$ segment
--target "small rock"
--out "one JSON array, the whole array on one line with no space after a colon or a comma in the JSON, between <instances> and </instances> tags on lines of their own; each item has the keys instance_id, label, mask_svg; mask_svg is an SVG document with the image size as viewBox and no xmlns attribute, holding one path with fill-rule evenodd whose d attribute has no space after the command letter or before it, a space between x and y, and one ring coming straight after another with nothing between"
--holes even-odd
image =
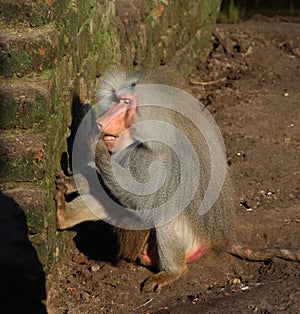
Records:
<instances>
[{"instance_id":1,"label":"small rock","mask_svg":"<svg viewBox=\"0 0 300 314\"><path fill-rule=\"evenodd\" d=\"M81 254L77 255L76 255L72 257L72 261L79 264L85 264L86 260L85 256Z\"/></svg>"},{"instance_id":2,"label":"small rock","mask_svg":"<svg viewBox=\"0 0 300 314\"><path fill-rule=\"evenodd\" d=\"M231 280L230 279L230 284L234 285L237 284L241 284L241 280L239 278L235 278Z\"/></svg>"},{"instance_id":3,"label":"small rock","mask_svg":"<svg viewBox=\"0 0 300 314\"><path fill-rule=\"evenodd\" d=\"M100 268L100 267L97 263L96 265L92 265L91 270L94 272L98 271Z\"/></svg>"}]
</instances>

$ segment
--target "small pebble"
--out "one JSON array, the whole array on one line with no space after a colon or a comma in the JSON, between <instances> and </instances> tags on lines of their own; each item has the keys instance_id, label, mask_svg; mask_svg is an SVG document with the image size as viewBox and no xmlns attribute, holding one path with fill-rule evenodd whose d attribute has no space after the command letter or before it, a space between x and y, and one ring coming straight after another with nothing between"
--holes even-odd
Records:
<instances>
[{"instance_id":1,"label":"small pebble","mask_svg":"<svg viewBox=\"0 0 300 314\"><path fill-rule=\"evenodd\" d=\"M80 255L76 255L72 257L72 261L79 264L85 264L86 260L85 256L82 254L78 254Z\"/></svg>"},{"instance_id":2,"label":"small pebble","mask_svg":"<svg viewBox=\"0 0 300 314\"><path fill-rule=\"evenodd\" d=\"M239 278L235 278L231 280L230 283L233 284L241 284L241 280Z\"/></svg>"},{"instance_id":3,"label":"small pebble","mask_svg":"<svg viewBox=\"0 0 300 314\"><path fill-rule=\"evenodd\" d=\"M245 291L250 289L249 286L240 285L242 286L240 287L242 291Z\"/></svg>"},{"instance_id":4,"label":"small pebble","mask_svg":"<svg viewBox=\"0 0 300 314\"><path fill-rule=\"evenodd\" d=\"M99 270L100 268L100 266L96 264L97 265L93 265L91 268L92 271L95 272Z\"/></svg>"}]
</instances>

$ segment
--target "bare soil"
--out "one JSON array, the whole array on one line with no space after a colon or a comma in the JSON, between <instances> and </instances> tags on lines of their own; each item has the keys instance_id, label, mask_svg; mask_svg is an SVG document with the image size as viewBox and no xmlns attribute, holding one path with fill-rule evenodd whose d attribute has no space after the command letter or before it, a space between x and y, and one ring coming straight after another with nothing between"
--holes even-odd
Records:
<instances>
[{"instance_id":1,"label":"bare soil","mask_svg":"<svg viewBox=\"0 0 300 314\"><path fill-rule=\"evenodd\" d=\"M212 41L213 49L207 62L196 67L190 75L192 93L203 102L214 116L223 134L227 149L229 168L236 185L239 201L236 205L240 241L251 247L280 247L300 250L300 76L300 19L292 18L255 16L250 20L233 25L217 25ZM117 264L111 263L113 237L111 238L109 227L98 221L76 227L74 240L65 256L54 272L47 277L48 299L48 310L49 314L126 313L264 313L300 313L300 263L277 260L265 262L252 262L240 259L225 253L211 252L189 265L187 273L159 293L140 293L140 283L152 272L141 266L122 262Z\"/></svg>"}]
</instances>

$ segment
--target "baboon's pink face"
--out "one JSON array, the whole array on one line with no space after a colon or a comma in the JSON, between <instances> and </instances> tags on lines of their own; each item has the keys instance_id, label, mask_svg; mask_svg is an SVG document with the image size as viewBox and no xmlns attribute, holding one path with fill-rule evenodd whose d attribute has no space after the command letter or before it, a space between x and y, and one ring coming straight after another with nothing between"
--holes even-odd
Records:
<instances>
[{"instance_id":1,"label":"baboon's pink face","mask_svg":"<svg viewBox=\"0 0 300 314\"><path fill-rule=\"evenodd\" d=\"M112 152L117 150L123 146L123 142L127 142L129 135L124 136L125 131L132 126L133 122L137 109L137 100L135 95L129 94L123 94L121 95L116 95L118 99L118 102L114 102L113 105L106 114L101 117L97 121L98 127L101 133L102 133L102 137L107 147L108 151Z\"/></svg>"}]
</instances>

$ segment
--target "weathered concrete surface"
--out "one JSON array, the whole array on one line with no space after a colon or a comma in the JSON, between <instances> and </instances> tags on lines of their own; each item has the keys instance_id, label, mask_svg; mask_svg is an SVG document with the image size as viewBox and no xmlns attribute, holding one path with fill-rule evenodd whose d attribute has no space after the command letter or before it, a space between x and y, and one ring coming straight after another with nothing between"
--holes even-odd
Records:
<instances>
[{"instance_id":1,"label":"weathered concrete surface","mask_svg":"<svg viewBox=\"0 0 300 314\"><path fill-rule=\"evenodd\" d=\"M3 193L13 198L26 213L30 238L38 250L39 256L46 270L52 267L64 248L64 237L66 233L58 233L56 229L54 196L55 192L55 169L63 167L67 169L66 162L69 148L67 139L76 122L73 117L85 101L93 99L94 91L98 80L109 67L122 66L126 68L164 65L178 69L183 73L187 73L196 60L205 58L210 50L209 41L221 0L119 0L113 1L91 0L74 0L70 1L58 0L1 0L0 5L0 186Z\"/></svg>"}]
</instances>

